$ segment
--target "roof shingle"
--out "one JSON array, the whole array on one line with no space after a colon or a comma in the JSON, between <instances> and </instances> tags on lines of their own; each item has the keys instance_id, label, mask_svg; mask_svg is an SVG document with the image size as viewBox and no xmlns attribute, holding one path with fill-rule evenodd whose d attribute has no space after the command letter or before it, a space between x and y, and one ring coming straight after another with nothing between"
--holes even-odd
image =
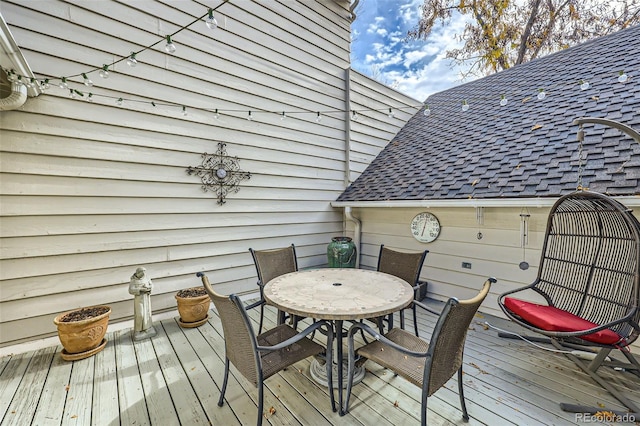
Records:
<instances>
[{"instance_id":1,"label":"roof shingle","mask_svg":"<svg viewBox=\"0 0 640 426\"><path fill-rule=\"evenodd\" d=\"M613 119L640 131L640 26L635 26L549 55L484 78L464 84L430 96L426 101L431 111L429 117L423 114L424 108L414 115L354 183L341 194L337 201L364 201L517 197L554 197L575 190L578 184L580 157L574 118L591 117ZM640 144L616 129L601 125L585 124L582 160L583 185L594 191L616 195L640 195ZM618 83L617 76L622 69L630 77L626 83ZM546 97L542 100L536 99L539 88L545 89ZM588 81L590 86L587 90L580 90L580 80ZM504 107L498 104L503 93L509 100ZM469 110L463 113L461 105L464 99L469 103Z\"/></svg>"}]
</instances>

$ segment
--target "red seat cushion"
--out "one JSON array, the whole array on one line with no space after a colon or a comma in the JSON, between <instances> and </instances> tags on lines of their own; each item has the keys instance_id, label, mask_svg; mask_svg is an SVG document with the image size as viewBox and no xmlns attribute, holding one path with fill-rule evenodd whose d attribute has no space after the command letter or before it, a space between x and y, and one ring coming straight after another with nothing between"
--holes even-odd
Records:
<instances>
[{"instance_id":1,"label":"red seat cushion","mask_svg":"<svg viewBox=\"0 0 640 426\"><path fill-rule=\"evenodd\" d=\"M599 326L598 325L566 311L550 306L542 305L508 297L504 297L504 306L510 311L521 318L528 323L543 330L548 331L570 332L586 330ZM601 344L612 345L621 341L622 337L610 329L605 329L597 332L579 337L585 340Z\"/></svg>"}]
</instances>

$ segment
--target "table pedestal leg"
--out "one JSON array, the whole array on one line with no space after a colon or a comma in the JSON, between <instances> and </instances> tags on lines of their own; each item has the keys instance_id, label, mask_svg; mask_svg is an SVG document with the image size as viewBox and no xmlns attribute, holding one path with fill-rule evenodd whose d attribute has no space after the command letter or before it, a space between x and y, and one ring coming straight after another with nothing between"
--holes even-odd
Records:
<instances>
[{"instance_id":1,"label":"table pedestal leg","mask_svg":"<svg viewBox=\"0 0 640 426\"><path fill-rule=\"evenodd\" d=\"M318 359L314 359L311 363L310 368L311 377L318 383L328 387L328 381L325 364L321 363ZM353 384L354 385L362 381L365 375L365 368L362 366L355 369ZM333 380L332 386L334 389L338 388L338 365L337 361L333 361ZM348 379L347 374L347 363L343 361L342 366L342 388L346 388Z\"/></svg>"}]
</instances>

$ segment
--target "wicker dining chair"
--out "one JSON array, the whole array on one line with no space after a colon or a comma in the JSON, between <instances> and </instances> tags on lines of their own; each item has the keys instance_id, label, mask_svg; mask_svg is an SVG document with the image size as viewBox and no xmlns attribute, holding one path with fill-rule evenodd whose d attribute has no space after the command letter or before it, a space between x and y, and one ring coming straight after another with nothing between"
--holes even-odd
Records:
<instances>
[{"instance_id":1,"label":"wicker dining chair","mask_svg":"<svg viewBox=\"0 0 640 426\"><path fill-rule=\"evenodd\" d=\"M348 380L344 413L348 412L350 395L352 390L356 356L360 357L357 362L368 359L390 370L414 384L422 388L422 400L421 425L427 425L427 399L444 385L457 371L459 396L464 420L469 420L464 398L462 374L463 352L468 328L478 309L487 296L492 283L496 282L495 278L488 278L479 293L471 299L459 301L453 297L448 300L440 313L436 312L420 302L414 301L417 306L439 316L429 343L428 342L400 328L393 328L384 335L380 334L365 323L356 323L350 327L348 334ZM355 350L354 335L362 329L376 340Z\"/></svg>"},{"instance_id":2,"label":"wicker dining chair","mask_svg":"<svg viewBox=\"0 0 640 426\"><path fill-rule=\"evenodd\" d=\"M533 337L536 341L547 341L563 353L632 412L640 412L640 408L618 391L607 378L598 374L597 370L602 366L614 367L640 376L640 364L630 351L630 346L640 335L640 223L628 208L616 200L603 194L581 190L560 197L550 210L537 277L532 284L505 292L498 297L499 306L510 320L547 338ZM595 348L594 359L587 363L565 348L590 351ZM588 407L560 404L565 411L586 412L595 407ZM613 350L619 350L628 362L607 359L613 359ZM501 332L500 337L515 337L511 334ZM533 302L534 298L545 302Z\"/></svg>"},{"instance_id":3,"label":"wicker dining chair","mask_svg":"<svg viewBox=\"0 0 640 426\"><path fill-rule=\"evenodd\" d=\"M292 272L298 271L297 257L294 243L289 246L284 248L260 250L249 249L253 259L257 272L258 279L257 284L260 291L260 300L248 306L247 309L251 309L256 307L260 307L260 320L258 333L261 333L263 327L265 298L264 297L264 286L271 280L281 275ZM278 311L278 324L284 323L287 317L286 313L282 311ZM302 317L294 316L291 318L294 328L297 328L297 322Z\"/></svg>"},{"instance_id":4,"label":"wicker dining chair","mask_svg":"<svg viewBox=\"0 0 640 426\"><path fill-rule=\"evenodd\" d=\"M393 275L402 279L409 283L417 293L419 280L425 258L429 250L417 252L398 251L385 247L383 243L380 247L377 266L377 271L386 273ZM384 322L386 321L389 329L393 326L392 319L392 313L387 318L379 317L371 320L377 323L380 332L382 333L384 329ZM416 305L412 304L414 327L415 335L418 336L418 331ZM404 329L404 310L400 310L400 314L401 328Z\"/></svg>"},{"instance_id":5,"label":"wicker dining chair","mask_svg":"<svg viewBox=\"0 0 640 426\"><path fill-rule=\"evenodd\" d=\"M332 383L332 356L333 334L331 325L326 321L316 321L300 333L286 324L281 324L261 334L255 334L244 305L234 293L229 296L220 295L214 291L206 275L199 271L196 276L201 277L204 286L215 306L222 324L225 344L225 371L218 406L222 406L228 382L230 364L234 365L239 372L258 389L258 407L257 426L262 425L264 396L263 381L288 367L308 357L321 355L326 361L326 371L328 382ZM327 344L326 348L307 337L321 327L325 328L321 333L327 335ZM329 389L331 408L335 413L336 408L333 390Z\"/></svg>"}]
</instances>

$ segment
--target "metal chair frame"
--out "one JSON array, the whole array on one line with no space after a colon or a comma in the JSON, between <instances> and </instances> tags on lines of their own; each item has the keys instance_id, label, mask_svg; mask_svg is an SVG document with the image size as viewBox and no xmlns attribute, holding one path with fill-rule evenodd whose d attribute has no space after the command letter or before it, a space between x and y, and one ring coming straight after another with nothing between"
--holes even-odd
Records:
<instances>
[{"instance_id":1,"label":"metal chair frame","mask_svg":"<svg viewBox=\"0 0 640 426\"><path fill-rule=\"evenodd\" d=\"M291 365L310 356L322 354L326 357L326 373L330 384L332 379L332 362L333 330L330 323L323 320L315 322L299 333L294 329L285 324L281 324L261 334L255 334L243 302L234 294L227 296L220 295L214 291L207 277L204 273L199 272L196 276L201 277L203 285L217 309L222 323L225 342L225 371L218 406L222 406L228 382L230 365L232 362L240 373L258 388L258 407L257 426L262 425L264 402L264 380ZM306 336L323 327L322 333L327 335L327 344L326 349ZM332 411L336 412L336 407L333 389L329 389L331 407ZM230 340L242 344L235 347L230 347ZM239 316L243 327L237 325ZM265 363L268 368L265 373ZM272 343L267 345L263 343Z\"/></svg>"},{"instance_id":2,"label":"metal chair frame","mask_svg":"<svg viewBox=\"0 0 640 426\"><path fill-rule=\"evenodd\" d=\"M599 375L596 371L602 366L621 367L640 376L640 365L630 352L629 345L637 339L640 333L640 224L629 209L619 202L605 195L587 191L577 191L559 198L550 211L537 278L532 284L503 293L498 298L499 305L508 318L527 329L547 337L536 340L549 342L559 349L568 348L587 350L592 347L598 351L591 363L584 362L569 351L565 351L565 355L628 408L632 413L640 411L633 403ZM542 296L548 305L562 310L595 324L592 328L576 331L550 331L534 326L513 313L505 306L504 298L523 294L523 299L528 299L527 294ZM614 344L605 344L584 340L584 336L606 329L614 331L622 338ZM563 410L575 412L592 412L593 408L561 403ZM613 349L619 349L628 362L605 361ZM500 337L512 337L505 333L500 333Z\"/></svg>"},{"instance_id":3,"label":"metal chair frame","mask_svg":"<svg viewBox=\"0 0 640 426\"><path fill-rule=\"evenodd\" d=\"M390 249L382 244L380 247L377 266L377 271L391 274L405 280L413 287L415 292L419 291L420 277L425 258L429 251L428 249L421 252L406 252ZM417 318L416 305L412 303L411 307L413 314L415 336L419 335L417 323ZM401 327L403 330L405 325L404 316L404 310L400 310L400 315ZM383 327L382 318L377 318L376 321L381 334L383 331ZM389 328L393 328L392 314L386 319Z\"/></svg>"},{"instance_id":4,"label":"metal chair frame","mask_svg":"<svg viewBox=\"0 0 640 426\"><path fill-rule=\"evenodd\" d=\"M284 248L280 248L263 250L256 250L249 248L251 254L256 268L258 280L257 283L260 293L260 300L247 306L247 309L260 308L260 320L258 334L262 331L264 316L264 307L265 303L264 294L264 287L270 280L286 273L298 271L297 256L294 243L289 246ZM289 315L279 309L278 314L278 324L284 323ZM292 323L297 329L297 322L302 317L295 316L291 316Z\"/></svg>"},{"instance_id":5,"label":"metal chair frame","mask_svg":"<svg viewBox=\"0 0 640 426\"><path fill-rule=\"evenodd\" d=\"M351 326L348 333L348 380L344 413L348 412L356 361L356 354L370 359L384 367L388 368L422 389L421 422L423 426L427 424L427 402L429 397L443 386L457 371L459 396L464 422L469 420L464 397L462 373L463 352L468 328L478 309L488 294L492 283L496 282L496 278L488 278L479 293L471 299L459 301L455 298L449 298L440 313L417 301L412 302L417 306L439 317L429 342L422 339L402 329L394 328L383 335L364 323L356 323ZM356 350L354 336L360 331L365 331L376 340ZM424 358L424 368L418 361L411 362L415 359Z\"/></svg>"}]
</instances>

